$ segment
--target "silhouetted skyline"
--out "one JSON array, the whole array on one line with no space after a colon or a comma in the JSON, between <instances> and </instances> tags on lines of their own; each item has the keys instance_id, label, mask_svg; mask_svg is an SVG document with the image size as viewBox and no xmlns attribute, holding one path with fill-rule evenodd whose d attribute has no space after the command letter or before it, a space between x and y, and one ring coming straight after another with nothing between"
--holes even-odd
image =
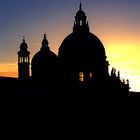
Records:
<instances>
[{"instance_id":1,"label":"silhouetted skyline","mask_svg":"<svg viewBox=\"0 0 140 140\"><path fill-rule=\"evenodd\" d=\"M50 1L42 0L32 0L28 1L24 0L12 0L12 4L10 0L1 0L0 11L0 16L1 20L0 27L0 75L5 75L1 73L7 72L7 76L11 72L17 72L17 57L15 52L17 52L22 36L25 35L26 40L30 48L31 54L31 58L40 47L40 42L42 38L42 34L46 32L50 43L50 48L57 54L58 49L65 36L71 32L71 27L73 24L73 18L77 9L79 4L79 0L77 1L73 0L69 1L60 0L59 2L54 0ZM86 11L92 32L96 34L103 42L107 52L108 59L111 65L119 69L123 77L130 79L132 90L136 90L139 91L140 64L139 63L140 42L139 38L140 34L139 30L140 20L140 6L140 2L135 0L111 1L112 0L104 1L94 1L83 1L83 9Z\"/></svg>"},{"instance_id":2,"label":"silhouetted skyline","mask_svg":"<svg viewBox=\"0 0 140 140\"><path fill-rule=\"evenodd\" d=\"M31 74L29 74L30 58L30 53L28 49L28 46L26 42L24 36L22 42L20 46L20 51L18 51L18 78L15 82L15 86L11 88L16 91L16 95L21 96L20 91L24 90L23 95L27 95L31 94L34 96L35 92L37 96L63 96L61 97L70 96L130 96L131 93L129 91L130 87L128 78L126 81L125 79L121 80L120 71L117 71L114 67L109 75L109 61L107 61L107 57L106 52L104 46L98 37L94 34L90 32L90 26L88 22L87 16L82 7L82 3L80 3L79 8L74 19L73 28L72 32L67 35L62 42L59 48L58 52L58 56L50 49L48 40L46 34L44 34L44 38L42 39L41 46L40 50L34 55L31 61ZM18 87L16 82L19 82ZM10 80L6 82L10 82Z\"/></svg>"}]
</instances>

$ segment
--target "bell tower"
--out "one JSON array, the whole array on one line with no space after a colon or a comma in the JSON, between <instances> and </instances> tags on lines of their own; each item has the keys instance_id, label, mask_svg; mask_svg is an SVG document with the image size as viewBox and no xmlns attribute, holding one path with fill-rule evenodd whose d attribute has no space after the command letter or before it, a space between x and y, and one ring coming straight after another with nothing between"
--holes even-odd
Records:
<instances>
[{"instance_id":1,"label":"bell tower","mask_svg":"<svg viewBox=\"0 0 140 140\"><path fill-rule=\"evenodd\" d=\"M30 61L30 52L26 49L28 49L28 46L26 42L25 41L25 37L23 37L23 40L20 46L20 51L16 54L18 54L18 78L24 80L28 79L30 75L30 69L29 71Z\"/></svg>"}]
</instances>

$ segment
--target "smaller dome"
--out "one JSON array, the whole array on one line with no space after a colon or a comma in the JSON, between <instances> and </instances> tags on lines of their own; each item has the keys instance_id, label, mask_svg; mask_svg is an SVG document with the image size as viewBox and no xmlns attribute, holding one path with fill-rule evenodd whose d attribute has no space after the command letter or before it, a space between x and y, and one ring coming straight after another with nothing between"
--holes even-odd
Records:
<instances>
[{"instance_id":1,"label":"smaller dome","mask_svg":"<svg viewBox=\"0 0 140 140\"><path fill-rule=\"evenodd\" d=\"M48 49L49 50L45 49L47 50L41 50L35 54L32 60L31 66L32 68L32 74L33 78L40 80L49 80L55 75L55 71L57 66L57 57L53 52Z\"/></svg>"},{"instance_id":2,"label":"smaller dome","mask_svg":"<svg viewBox=\"0 0 140 140\"><path fill-rule=\"evenodd\" d=\"M56 54L51 51L48 45L49 44L47 38L46 39L46 34L44 34L44 39L42 41L42 46L39 52L37 52L34 56L32 60L32 64L38 67L40 66L43 67L48 67L45 65L50 64L55 62L57 58Z\"/></svg>"},{"instance_id":3,"label":"smaller dome","mask_svg":"<svg viewBox=\"0 0 140 140\"><path fill-rule=\"evenodd\" d=\"M26 44L25 40L24 38L20 46L21 51L22 50L25 50L26 51L28 47L27 42Z\"/></svg>"},{"instance_id":4,"label":"smaller dome","mask_svg":"<svg viewBox=\"0 0 140 140\"><path fill-rule=\"evenodd\" d=\"M46 67L46 65L51 63L52 62L56 61L57 57L52 51L51 52L49 48L47 49L48 48L44 49L42 51L42 49L34 55L33 60L32 58L32 63L38 67L39 65L43 65L41 66Z\"/></svg>"},{"instance_id":5,"label":"smaller dome","mask_svg":"<svg viewBox=\"0 0 140 140\"><path fill-rule=\"evenodd\" d=\"M23 40L21 44L20 45L20 50L17 54L24 57L29 55L31 53L27 50L28 48L28 46L26 42L25 43L25 38L23 36Z\"/></svg>"},{"instance_id":6,"label":"smaller dome","mask_svg":"<svg viewBox=\"0 0 140 140\"><path fill-rule=\"evenodd\" d=\"M42 46L39 52L38 52L33 56L32 61L32 76L37 79L44 80L44 79L48 80L46 79L51 79L51 76L52 78L54 74L54 70L56 70L57 62L57 57L50 49L47 44L48 44L48 42L46 38L46 35L44 35L44 38L42 42Z\"/></svg>"}]
</instances>

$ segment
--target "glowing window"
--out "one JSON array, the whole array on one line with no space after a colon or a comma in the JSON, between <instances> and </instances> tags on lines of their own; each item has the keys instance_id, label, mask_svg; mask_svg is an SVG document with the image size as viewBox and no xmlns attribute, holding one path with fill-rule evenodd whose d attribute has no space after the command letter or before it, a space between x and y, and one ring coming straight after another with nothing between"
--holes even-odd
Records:
<instances>
[{"instance_id":1,"label":"glowing window","mask_svg":"<svg viewBox=\"0 0 140 140\"><path fill-rule=\"evenodd\" d=\"M82 82L84 81L84 74L85 73L81 72L79 74L79 81Z\"/></svg>"},{"instance_id":2,"label":"glowing window","mask_svg":"<svg viewBox=\"0 0 140 140\"><path fill-rule=\"evenodd\" d=\"M93 73L91 72L89 74L91 80L93 77Z\"/></svg>"}]
</instances>

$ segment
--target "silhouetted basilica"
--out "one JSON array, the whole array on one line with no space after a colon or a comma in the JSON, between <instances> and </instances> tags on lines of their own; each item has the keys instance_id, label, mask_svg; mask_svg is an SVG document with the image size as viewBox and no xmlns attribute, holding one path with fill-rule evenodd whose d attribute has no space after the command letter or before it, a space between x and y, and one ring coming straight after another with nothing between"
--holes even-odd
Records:
<instances>
[{"instance_id":1,"label":"silhouetted basilica","mask_svg":"<svg viewBox=\"0 0 140 140\"><path fill-rule=\"evenodd\" d=\"M49 43L46 37L46 34L44 34L44 38L42 41L42 45L39 51L33 56L31 63L31 76L29 76L30 62L30 56L29 58L30 53L27 49L28 47L24 39L20 46L20 50L18 53L18 67L19 79L22 84L20 85L22 89L26 84L26 87L30 88L30 93L34 94L52 95L50 94L61 95L104 95L102 96L111 95L128 95L129 91L129 81L121 80L120 76L120 72L113 68L109 75L109 63L106 56L105 49L102 43L98 37L91 33L85 12L82 9L82 5L80 4L79 10L76 14L74 23L73 28L73 32L66 37L59 48L58 55L57 57L49 48Z\"/></svg>"}]
</instances>

